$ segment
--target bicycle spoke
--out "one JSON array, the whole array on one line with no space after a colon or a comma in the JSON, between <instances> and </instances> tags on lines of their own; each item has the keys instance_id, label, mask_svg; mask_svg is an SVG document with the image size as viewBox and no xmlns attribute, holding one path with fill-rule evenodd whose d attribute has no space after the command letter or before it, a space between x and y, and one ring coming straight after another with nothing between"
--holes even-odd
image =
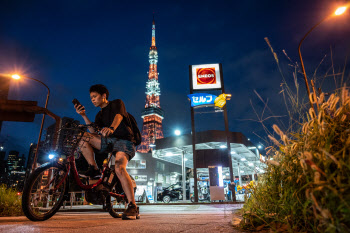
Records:
<instances>
[{"instance_id":1,"label":"bicycle spoke","mask_svg":"<svg viewBox=\"0 0 350 233\"><path fill-rule=\"evenodd\" d=\"M64 178L65 173L61 170L55 167L53 167L45 170L38 175L32 186L30 193L30 200L31 212L39 216L47 214L58 204L63 197L65 187L65 183ZM59 186L56 188L54 187Z\"/></svg>"}]
</instances>

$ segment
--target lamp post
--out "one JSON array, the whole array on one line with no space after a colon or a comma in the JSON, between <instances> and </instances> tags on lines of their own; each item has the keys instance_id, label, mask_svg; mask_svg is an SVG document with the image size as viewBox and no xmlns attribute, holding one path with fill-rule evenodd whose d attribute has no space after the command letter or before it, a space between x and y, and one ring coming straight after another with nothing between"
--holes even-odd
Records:
<instances>
[{"instance_id":1,"label":"lamp post","mask_svg":"<svg viewBox=\"0 0 350 233\"><path fill-rule=\"evenodd\" d=\"M310 89L308 83L307 77L302 57L300 48L302 43L309 34L318 26L326 20L333 16L337 16L342 14L347 10L347 6L342 6L344 7L339 7L334 13L328 16L323 19L318 23L311 28L304 36L301 40L298 47L298 51L301 64L302 70L304 77L306 87L310 104L311 108L313 108L313 105L310 98Z\"/></svg>"},{"instance_id":2,"label":"lamp post","mask_svg":"<svg viewBox=\"0 0 350 233\"><path fill-rule=\"evenodd\" d=\"M183 196L183 201L186 201L187 200L186 193L186 173L185 169L186 171L185 164L185 151L182 149L181 148L182 152L182 186L183 194L182 192ZM181 135L181 131L179 130L175 130L174 133L176 136L180 136Z\"/></svg>"},{"instance_id":3,"label":"lamp post","mask_svg":"<svg viewBox=\"0 0 350 233\"><path fill-rule=\"evenodd\" d=\"M187 194L186 185L186 173L185 169L186 171L185 164L185 152L182 148L182 181L183 197L183 201L186 201L187 199L186 192Z\"/></svg>"},{"instance_id":4,"label":"lamp post","mask_svg":"<svg viewBox=\"0 0 350 233\"><path fill-rule=\"evenodd\" d=\"M34 156L32 168L32 172L34 171L36 167L36 163L39 149L39 145L41 140L42 132L45 119L45 114L44 112L42 119L39 135L37 144L36 151ZM33 80L40 83L46 87L48 91L46 99L45 106L44 108L47 109L48 102L50 94L50 90L48 86L46 84L39 80L33 78L27 77L22 76L24 78L28 79ZM21 78L21 76L16 74L12 75L12 78L17 80Z\"/></svg>"}]
</instances>

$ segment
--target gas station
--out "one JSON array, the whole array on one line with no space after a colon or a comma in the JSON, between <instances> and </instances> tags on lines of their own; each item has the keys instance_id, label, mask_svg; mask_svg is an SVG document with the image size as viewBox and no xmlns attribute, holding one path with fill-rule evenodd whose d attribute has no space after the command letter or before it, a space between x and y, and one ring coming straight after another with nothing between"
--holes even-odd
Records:
<instances>
[{"instance_id":1,"label":"gas station","mask_svg":"<svg viewBox=\"0 0 350 233\"><path fill-rule=\"evenodd\" d=\"M256 179L260 173L264 172L264 165L260 160L259 150L240 132L230 132L230 148L231 160L226 156L228 152L226 144L226 131L210 130L209 131L197 132L196 142L195 146L197 154L196 168L197 178L197 182L199 197L204 193L208 193L210 188L209 181L214 178L210 176L210 168L218 167L218 175L219 181L217 186L222 188L222 194L227 194L227 184L231 182L230 171L230 165L233 167L234 181L237 185L243 186ZM194 165L192 139L192 134L183 135L165 138L156 140L156 147L151 154L153 158L171 163L176 164L182 167L182 175L190 184L190 193L194 193L194 178L185 175L189 169L194 173ZM225 196L223 200L228 200ZM211 193L211 200L213 200L212 195Z\"/></svg>"}]
</instances>

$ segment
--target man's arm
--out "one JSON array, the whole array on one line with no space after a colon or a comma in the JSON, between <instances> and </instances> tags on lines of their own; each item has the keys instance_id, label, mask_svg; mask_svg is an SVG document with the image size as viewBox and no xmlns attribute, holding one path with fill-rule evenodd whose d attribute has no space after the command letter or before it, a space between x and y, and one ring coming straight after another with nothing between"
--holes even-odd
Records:
<instances>
[{"instance_id":1,"label":"man's arm","mask_svg":"<svg viewBox=\"0 0 350 233\"><path fill-rule=\"evenodd\" d=\"M116 114L110 127L111 128L104 128L101 130L102 136L109 136L109 135L114 133L114 132L118 127L123 119L123 116L120 114Z\"/></svg>"},{"instance_id":2,"label":"man's arm","mask_svg":"<svg viewBox=\"0 0 350 233\"><path fill-rule=\"evenodd\" d=\"M81 115L85 122L85 124L90 124L92 123L87 116L85 112L85 110L84 106L80 105L76 105L74 106L75 108L77 113ZM95 133L95 131L93 127L88 127L88 128L91 133Z\"/></svg>"}]
</instances>

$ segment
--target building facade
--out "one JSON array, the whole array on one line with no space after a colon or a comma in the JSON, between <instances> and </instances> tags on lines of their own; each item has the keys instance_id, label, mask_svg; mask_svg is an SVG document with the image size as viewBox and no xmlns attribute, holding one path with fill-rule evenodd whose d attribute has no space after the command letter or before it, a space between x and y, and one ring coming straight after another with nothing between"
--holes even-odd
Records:
<instances>
[{"instance_id":1,"label":"building facade","mask_svg":"<svg viewBox=\"0 0 350 233\"><path fill-rule=\"evenodd\" d=\"M181 166L165 161L159 159L153 158L151 153L139 153L137 152L134 158L128 163L127 168L128 173L133 177L136 182L137 188L135 195L135 200L142 201L141 197L146 193L148 198L150 202L157 202L157 193L164 188L181 181Z\"/></svg>"},{"instance_id":2,"label":"building facade","mask_svg":"<svg viewBox=\"0 0 350 233\"><path fill-rule=\"evenodd\" d=\"M18 151L10 151L8 157L6 164L7 162L7 177L6 181L7 185L11 187L21 191L23 188L24 181L25 177L25 173L24 169L25 165L25 159L24 155L20 156Z\"/></svg>"},{"instance_id":3,"label":"building facade","mask_svg":"<svg viewBox=\"0 0 350 233\"><path fill-rule=\"evenodd\" d=\"M5 183L5 181L7 177L6 170L7 172L7 163L5 161L6 151L4 151L0 150L0 184L3 183Z\"/></svg>"},{"instance_id":4,"label":"building facade","mask_svg":"<svg viewBox=\"0 0 350 233\"><path fill-rule=\"evenodd\" d=\"M24 158L19 156L19 152L17 151L10 151L8 157L7 162L8 174L9 174L13 171L22 171L24 168L24 164L25 160Z\"/></svg>"}]
</instances>

